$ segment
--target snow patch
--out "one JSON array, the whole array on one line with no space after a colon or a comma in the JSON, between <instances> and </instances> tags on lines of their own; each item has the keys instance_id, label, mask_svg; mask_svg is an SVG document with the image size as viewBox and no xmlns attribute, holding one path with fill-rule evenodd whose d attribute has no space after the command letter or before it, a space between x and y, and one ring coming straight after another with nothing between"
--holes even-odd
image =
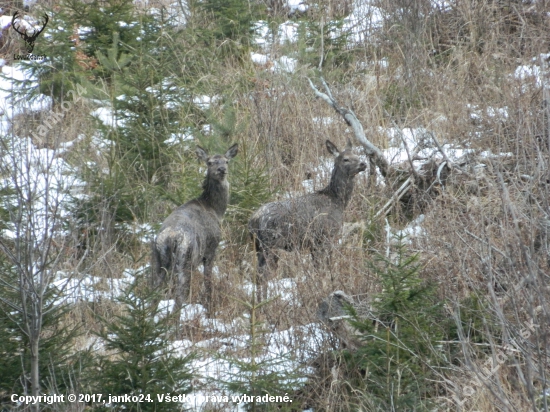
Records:
<instances>
[{"instance_id":1,"label":"snow patch","mask_svg":"<svg viewBox=\"0 0 550 412\"><path fill-rule=\"evenodd\" d=\"M392 244L397 244L399 238L403 244L410 244L413 239L423 237L427 235L427 231L421 226L425 219L425 215L421 213L416 219L411 222L402 230L392 230L394 236L391 241Z\"/></svg>"},{"instance_id":2,"label":"snow patch","mask_svg":"<svg viewBox=\"0 0 550 412\"><path fill-rule=\"evenodd\" d=\"M295 72L298 64L298 62L296 59L285 56L282 56L274 62L274 66L273 69L275 72L279 72L283 71L284 72L291 73Z\"/></svg>"},{"instance_id":3,"label":"snow patch","mask_svg":"<svg viewBox=\"0 0 550 412\"><path fill-rule=\"evenodd\" d=\"M297 41L298 37L298 24L294 22L289 21L282 23L279 27L278 31L279 43L282 44L289 43L293 43Z\"/></svg>"},{"instance_id":4,"label":"snow patch","mask_svg":"<svg viewBox=\"0 0 550 412\"><path fill-rule=\"evenodd\" d=\"M347 33L349 36L349 40L350 44L363 43L374 33L374 31L382 27L383 17L381 10L370 2L356 1L353 4L353 9L351 14L344 18L344 25L341 33Z\"/></svg>"},{"instance_id":5,"label":"snow patch","mask_svg":"<svg viewBox=\"0 0 550 412\"><path fill-rule=\"evenodd\" d=\"M301 0L287 0L287 6L290 11L291 14L296 12L303 13L307 11L308 9L308 5L304 2Z\"/></svg>"},{"instance_id":6,"label":"snow patch","mask_svg":"<svg viewBox=\"0 0 550 412\"><path fill-rule=\"evenodd\" d=\"M0 30L2 30L2 31L10 27L11 26L12 18L11 16L0 16ZM0 32L0 37L2 36Z\"/></svg>"},{"instance_id":7,"label":"snow patch","mask_svg":"<svg viewBox=\"0 0 550 412\"><path fill-rule=\"evenodd\" d=\"M267 65L270 61L269 57L265 54L255 53L256 52L252 52L250 53L252 62L256 64L263 65Z\"/></svg>"},{"instance_id":8,"label":"snow patch","mask_svg":"<svg viewBox=\"0 0 550 412\"><path fill-rule=\"evenodd\" d=\"M7 119L11 119L16 116L25 112L32 111L39 111L51 109L52 102L51 98L42 94L32 100L17 100L14 96L18 89L31 89L38 86L38 81L36 77L32 76L30 70L24 70L17 66L12 66L2 65L0 77L0 115L5 115ZM8 127L7 123L5 126Z\"/></svg>"},{"instance_id":9,"label":"snow patch","mask_svg":"<svg viewBox=\"0 0 550 412\"><path fill-rule=\"evenodd\" d=\"M206 310L202 305L198 304L188 304L183 306L180 316L180 320L185 321L189 321L194 319L200 316L202 317L202 316L206 317Z\"/></svg>"},{"instance_id":10,"label":"snow patch","mask_svg":"<svg viewBox=\"0 0 550 412\"><path fill-rule=\"evenodd\" d=\"M125 124L125 120L120 118L120 117L115 115L111 107L101 107L89 113L94 117L101 121L105 125L111 127L122 126Z\"/></svg>"},{"instance_id":11,"label":"snow patch","mask_svg":"<svg viewBox=\"0 0 550 412\"><path fill-rule=\"evenodd\" d=\"M4 142L7 152L4 159L10 166L5 167L10 170L0 179L0 188L13 188L16 183L26 198L32 199L30 209L26 213L30 221L26 224L33 225L36 241L42 239L42 234L51 231L52 210L57 210L56 218L70 217L70 212L62 207L69 202L73 192L83 186L83 182L78 179L76 171L60 155L67 150L62 147L57 149L37 148L31 139L12 136L12 138L5 137ZM16 227L7 222L8 229L4 231L4 235L11 238L19 236ZM4 196L1 200L2 206L8 210L12 208L11 203L17 201L10 196Z\"/></svg>"},{"instance_id":12,"label":"snow patch","mask_svg":"<svg viewBox=\"0 0 550 412\"><path fill-rule=\"evenodd\" d=\"M533 58L532 59L532 63L528 65L521 65L516 68L513 76L524 83L530 82L532 86L537 88L550 86L550 82L548 79L549 69L550 53L545 53ZM521 88L525 91L529 84L523 84Z\"/></svg>"}]
</instances>

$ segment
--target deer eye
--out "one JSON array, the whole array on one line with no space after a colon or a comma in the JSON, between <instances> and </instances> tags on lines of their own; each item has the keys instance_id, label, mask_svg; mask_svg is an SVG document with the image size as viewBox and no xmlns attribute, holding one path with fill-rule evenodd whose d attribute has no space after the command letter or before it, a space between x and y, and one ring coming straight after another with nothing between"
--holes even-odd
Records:
<instances>
[{"instance_id":1,"label":"deer eye","mask_svg":"<svg viewBox=\"0 0 550 412\"><path fill-rule=\"evenodd\" d=\"M349 158L344 158L343 161L345 162L349 162Z\"/></svg>"}]
</instances>

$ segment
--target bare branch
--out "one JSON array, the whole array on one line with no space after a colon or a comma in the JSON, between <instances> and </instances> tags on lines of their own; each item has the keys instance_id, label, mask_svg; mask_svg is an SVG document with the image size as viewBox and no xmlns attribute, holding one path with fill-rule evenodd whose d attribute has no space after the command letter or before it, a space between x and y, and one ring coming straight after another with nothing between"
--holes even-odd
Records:
<instances>
[{"instance_id":1,"label":"bare branch","mask_svg":"<svg viewBox=\"0 0 550 412\"><path fill-rule=\"evenodd\" d=\"M507 255L499 249L497 248L493 245L486 241L485 241L467 230L465 230L465 234L466 233L478 241L487 245L493 250L498 253L502 256L508 260L510 260L509 259L508 255Z\"/></svg>"}]
</instances>

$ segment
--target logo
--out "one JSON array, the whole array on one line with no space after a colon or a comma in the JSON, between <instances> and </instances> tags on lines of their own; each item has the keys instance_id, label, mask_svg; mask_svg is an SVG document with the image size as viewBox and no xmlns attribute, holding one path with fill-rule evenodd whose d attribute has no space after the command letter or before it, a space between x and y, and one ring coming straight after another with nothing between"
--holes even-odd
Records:
<instances>
[{"instance_id":1,"label":"logo","mask_svg":"<svg viewBox=\"0 0 550 412\"><path fill-rule=\"evenodd\" d=\"M28 29L25 29L23 32L18 29L19 23L16 27L16 19L19 13L17 10L12 17L12 26L15 31L20 34L25 42L25 46L28 54L31 55L34 48L34 44L36 40L46 26L49 20L48 15L44 13L45 20L44 24L41 29L34 29L33 35L29 36L27 33Z\"/></svg>"}]
</instances>

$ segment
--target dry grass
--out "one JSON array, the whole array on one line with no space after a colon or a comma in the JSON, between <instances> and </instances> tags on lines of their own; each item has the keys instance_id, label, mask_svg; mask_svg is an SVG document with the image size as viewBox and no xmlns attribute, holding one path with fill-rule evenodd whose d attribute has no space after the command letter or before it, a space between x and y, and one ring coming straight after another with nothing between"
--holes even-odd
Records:
<instances>
[{"instance_id":1,"label":"dry grass","mask_svg":"<svg viewBox=\"0 0 550 412\"><path fill-rule=\"evenodd\" d=\"M507 156L471 161L486 165L479 174L469 168L469 178L451 172L445 186L426 193L418 189L408 203L397 206L388 220L393 227L402 227L421 212L427 216L423 224L426 235L411 242L411 249L420 253L423 278L438 282L440 299L461 308L465 299L475 294L487 303L487 313L482 315L488 323L498 323L500 331L487 351L464 341L464 350L475 359L471 365L459 355L451 373L441 372L446 381L445 397L449 399L456 387L463 388L488 357L498 352L498 345L514 342L516 351L492 379L465 401L465 411L533 410L533 401L547 384L543 379L548 372L548 343L545 328L550 310L548 282L549 267L544 247L536 251L535 240L541 232L540 219L549 214L549 116L542 88L520 82L512 75L518 64L532 63L531 59L548 50L546 3L511 3L507 9L499 3L469 2L459 2L451 12L440 14L424 25L414 43L405 35L404 52L388 42L389 28L383 34L376 55L387 57L388 67L349 72L347 83L330 82L333 92L342 105L352 107L373 143L383 149L390 145L380 127L426 127L442 142ZM328 158L323 142L328 138L341 148L352 135L343 120L314 96L307 84L308 67L294 75L276 74L264 69L247 67L244 76L236 65L228 67L220 83L226 85L243 76L255 88L249 93L236 97L238 123L248 124L237 139L255 153L257 168L266 164L272 191L304 193L302 183L323 158ZM292 278L296 283L296 302L278 299L268 305L260 318L275 331L314 323L317 303L337 289L364 300L379 291L379 282L364 264L387 249L382 220L374 224L375 238L369 241L361 232L336 248L330 268L316 271L308 254L283 253L275 279ZM251 301L242 286L254 278L255 257L250 243L237 241L244 228L223 227L225 243L215 260L220 272L214 279L216 317L228 323L238 319L237 333L246 335L248 326L242 301ZM92 260L85 272L107 278L118 278L126 267L141 267L149 258L149 245L129 242L124 249L116 247L122 240L106 230L89 245ZM317 361L321 377L310 390L319 401L318 410L343 410L349 399L344 393L343 373L328 354L329 342ZM367 221L387 201L395 189L392 182L380 187L366 173L358 178L355 193L345 215L346 222ZM117 309L105 303L91 307L77 307L68 322L83 323L89 330L98 327L88 310L108 315ZM206 331L197 319L182 325L178 337L196 342L223 335ZM76 114L64 127L64 140L73 140L81 131L82 119ZM151 211L151 222L160 222L173 206L160 201ZM197 303L202 280L198 271L193 277L191 303ZM84 156L101 163L94 151L79 147L69 156ZM539 325L527 339L520 334L530 319ZM295 347L305 344L307 336L296 336ZM506 116L492 115L497 109L506 109ZM449 401L447 410L454 410L456 403ZM106 215L105 228L114 225ZM410 76L404 76L405 65Z\"/></svg>"}]
</instances>

